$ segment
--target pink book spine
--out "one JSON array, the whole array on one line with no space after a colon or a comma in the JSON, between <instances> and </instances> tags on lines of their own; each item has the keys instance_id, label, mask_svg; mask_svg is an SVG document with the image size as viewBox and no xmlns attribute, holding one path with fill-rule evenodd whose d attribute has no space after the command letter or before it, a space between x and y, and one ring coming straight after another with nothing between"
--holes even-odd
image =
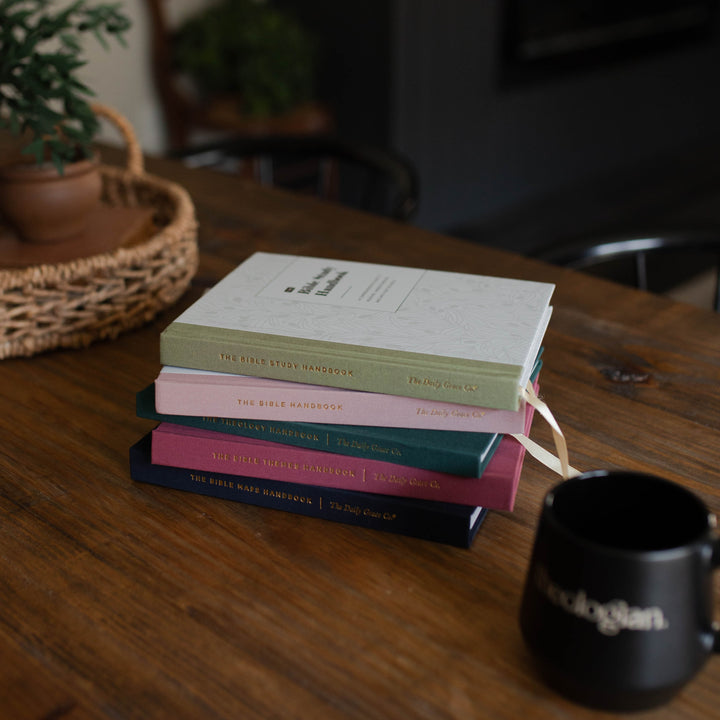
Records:
<instances>
[{"instance_id":1,"label":"pink book spine","mask_svg":"<svg viewBox=\"0 0 720 720\"><path fill-rule=\"evenodd\" d=\"M525 451L515 438L504 437L482 476L478 478L468 478L376 461L299 448L271 442L244 438L162 422L152 433L152 463L198 470L337 488L351 489L374 493L463 504L512 511ZM527 430L532 420L532 409L527 410Z\"/></svg>"},{"instance_id":2,"label":"pink book spine","mask_svg":"<svg viewBox=\"0 0 720 720\"><path fill-rule=\"evenodd\" d=\"M486 409L463 405L342 389L242 376L231 376L219 373L191 373L162 371L155 382L156 406L158 412L165 414L295 422L301 422L495 433L522 433L524 425L525 404L517 411Z\"/></svg>"}]
</instances>

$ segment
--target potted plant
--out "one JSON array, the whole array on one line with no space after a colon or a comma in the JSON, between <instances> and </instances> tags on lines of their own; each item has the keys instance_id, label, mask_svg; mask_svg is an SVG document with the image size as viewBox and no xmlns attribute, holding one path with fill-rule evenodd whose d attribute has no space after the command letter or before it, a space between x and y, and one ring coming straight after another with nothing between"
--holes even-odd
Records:
<instances>
[{"instance_id":1,"label":"potted plant","mask_svg":"<svg viewBox=\"0 0 720 720\"><path fill-rule=\"evenodd\" d=\"M222 0L217 4L205 9L187 19L173 36L173 52L175 65L193 80L198 91L205 95L238 98L241 112L246 116L265 117L284 113L312 99L314 82L316 49L313 39L304 27L290 14L265 0Z\"/></svg>"},{"instance_id":2,"label":"potted plant","mask_svg":"<svg viewBox=\"0 0 720 720\"><path fill-rule=\"evenodd\" d=\"M124 34L131 24L118 4L92 4L86 0L78 0L65 7L58 8L53 0L0 0L0 126L7 129L21 141L25 162L7 164L0 168L0 212L25 240L45 242L65 239L80 231L85 221L82 215L94 208L100 197L101 181L91 144L99 128L99 121L92 111L89 101L94 93L78 79L77 72L83 65L81 38L87 35L95 36L104 47L109 47L106 38L113 37L124 45ZM37 227L28 227L22 207L24 195L30 193L30 220L36 220L41 210L54 211L54 216L41 221ZM71 209L63 190L53 185L58 181L73 194L77 191L90 193L87 198L80 200L78 214ZM48 199L42 199L38 193L49 190Z\"/></svg>"}]
</instances>

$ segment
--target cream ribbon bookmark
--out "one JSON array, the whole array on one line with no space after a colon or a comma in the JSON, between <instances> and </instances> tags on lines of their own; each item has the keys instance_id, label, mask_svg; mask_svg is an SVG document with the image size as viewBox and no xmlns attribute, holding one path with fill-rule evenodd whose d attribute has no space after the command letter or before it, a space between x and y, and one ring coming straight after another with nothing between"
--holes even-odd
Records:
<instances>
[{"instance_id":1,"label":"cream ribbon bookmark","mask_svg":"<svg viewBox=\"0 0 720 720\"><path fill-rule=\"evenodd\" d=\"M523 434L512 434L525 448L535 458L551 470L562 476L565 480L580 474L578 470L569 465L567 446L565 438L560 427L546 403L538 398L530 382L526 387L522 389L522 397L535 408L550 426L552 431L557 457Z\"/></svg>"}]
</instances>

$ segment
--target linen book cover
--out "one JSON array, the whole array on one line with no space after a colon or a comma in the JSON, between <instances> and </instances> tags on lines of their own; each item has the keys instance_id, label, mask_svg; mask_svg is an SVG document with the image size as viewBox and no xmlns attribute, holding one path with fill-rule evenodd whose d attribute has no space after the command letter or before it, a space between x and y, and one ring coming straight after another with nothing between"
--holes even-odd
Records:
<instances>
[{"instance_id":1,"label":"linen book cover","mask_svg":"<svg viewBox=\"0 0 720 720\"><path fill-rule=\"evenodd\" d=\"M514 279L281 254L255 253L193 304L163 331L160 342L161 364L233 373L500 409L518 410L521 390L529 378L550 318L553 284Z\"/></svg>"},{"instance_id":2,"label":"linen book cover","mask_svg":"<svg viewBox=\"0 0 720 720\"><path fill-rule=\"evenodd\" d=\"M465 548L470 546L487 513L485 508L380 495L349 490L329 488L253 478L160 465L151 463L151 437L149 433L130 448L130 472L133 480L178 490L215 497L371 529L385 531Z\"/></svg>"},{"instance_id":3,"label":"linen book cover","mask_svg":"<svg viewBox=\"0 0 720 720\"><path fill-rule=\"evenodd\" d=\"M165 366L155 380L156 404L158 411L167 414L331 424L487 433L522 433L525 422L525 402L516 410L502 410L361 391L211 371Z\"/></svg>"}]
</instances>

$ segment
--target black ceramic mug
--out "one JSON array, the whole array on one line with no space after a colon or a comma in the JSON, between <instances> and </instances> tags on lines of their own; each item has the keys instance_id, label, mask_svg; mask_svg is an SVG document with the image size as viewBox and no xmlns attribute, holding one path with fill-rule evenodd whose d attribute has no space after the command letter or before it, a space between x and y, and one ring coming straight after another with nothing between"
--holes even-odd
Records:
<instances>
[{"instance_id":1,"label":"black ceramic mug","mask_svg":"<svg viewBox=\"0 0 720 720\"><path fill-rule=\"evenodd\" d=\"M564 695L584 705L616 711L647 709L667 701L698 672L713 651L720 652L720 632L713 622L712 570L720 565L720 540L714 532L715 519L695 494L670 481L639 473L594 471L563 482L548 493L543 506L521 606L521 631L547 682Z\"/></svg>"}]
</instances>

